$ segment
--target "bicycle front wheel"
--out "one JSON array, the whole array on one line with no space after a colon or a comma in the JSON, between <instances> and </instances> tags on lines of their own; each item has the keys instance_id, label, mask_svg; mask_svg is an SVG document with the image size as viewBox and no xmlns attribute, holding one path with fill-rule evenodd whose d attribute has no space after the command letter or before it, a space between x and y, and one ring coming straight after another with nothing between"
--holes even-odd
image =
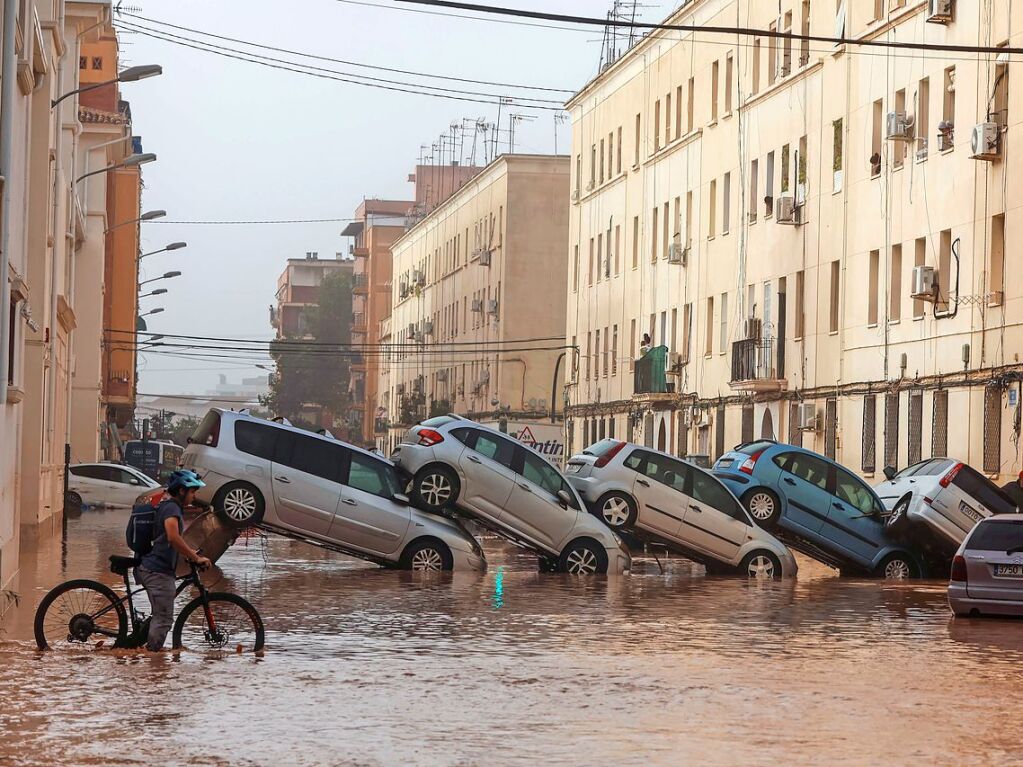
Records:
<instances>
[{"instance_id":1,"label":"bicycle front wheel","mask_svg":"<svg viewBox=\"0 0 1023 767\"><path fill-rule=\"evenodd\" d=\"M34 633L38 649L64 649L70 647L98 646L113 647L123 646L127 635L127 614L122 600L107 586L95 581L80 579L66 582L54 588L45 596L37 609L34 622Z\"/></svg>"},{"instance_id":2,"label":"bicycle front wheel","mask_svg":"<svg viewBox=\"0 0 1023 767\"><path fill-rule=\"evenodd\" d=\"M252 605L240 596L229 593L208 593L205 605L202 597L198 597L187 604L180 613L173 629L172 642L174 648L202 652L216 651L238 653L260 651L264 645L264 627L260 615Z\"/></svg>"}]
</instances>

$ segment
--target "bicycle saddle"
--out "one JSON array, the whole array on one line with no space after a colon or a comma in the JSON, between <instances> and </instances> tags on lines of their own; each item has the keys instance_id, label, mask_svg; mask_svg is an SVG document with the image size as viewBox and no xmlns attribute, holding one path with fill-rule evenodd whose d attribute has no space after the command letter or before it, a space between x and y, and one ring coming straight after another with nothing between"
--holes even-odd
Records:
<instances>
[{"instance_id":1,"label":"bicycle saddle","mask_svg":"<svg viewBox=\"0 0 1023 767\"><path fill-rule=\"evenodd\" d=\"M109 557L111 572L115 574L125 576L131 568L138 566L140 560L135 557L130 557L115 555Z\"/></svg>"}]
</instances>

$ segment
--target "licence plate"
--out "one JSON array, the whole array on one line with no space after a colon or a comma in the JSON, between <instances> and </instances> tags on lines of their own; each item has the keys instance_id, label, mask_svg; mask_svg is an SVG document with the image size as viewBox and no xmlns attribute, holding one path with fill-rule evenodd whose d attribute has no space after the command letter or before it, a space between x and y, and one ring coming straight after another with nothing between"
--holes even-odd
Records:
<instances>
[{"instance_id":1,"label":"licence plate","mask_svg":"<svg viewBox=\"0 0 1023 767\"><path fill-rule=\"evenodd\" d=\"M581 464L571 464L571 463L566 466L566 474L573 474L578 473L581 469Z\"/></svg>"},{"instance_id":2,"label":"licence plate","mask_svg":"<svg viewBox=\"0 0 1023 767\"><path fill-rule=\"evenodd\" d=\"M962 500L959 505L959 512L976 522L977 522L984 518L982 514L964 502Z\"/></svg>"},{"instance_id":3,"label":"licence plate","mask_svg":"<svg viewBox=\"0 0 1023 767\"><path fill-rule=\"evenodd\" d=\"M1023 578L1023 564L994 564L994 576L1014 578Z\"/></svg>"}]
</instances>

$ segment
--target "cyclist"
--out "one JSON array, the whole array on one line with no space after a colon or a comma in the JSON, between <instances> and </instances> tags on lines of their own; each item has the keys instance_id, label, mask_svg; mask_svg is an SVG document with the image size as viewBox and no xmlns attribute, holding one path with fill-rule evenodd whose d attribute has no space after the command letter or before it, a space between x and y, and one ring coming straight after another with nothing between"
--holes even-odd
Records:
<instances>
[{"instance_id":1,"label":"cyclist","mask_svg":"<svg viewBox=\"0 0 1023 767\"><path fill-rule=\"evenodd\" d=\"M177 470L168 477L167 498L161 502L157 510L151 551L143 556L136 572L136 578L146 589L152 610L152 616L148 631L147 650L158 653L162 648L167 634L172 626L175 595L175 576L179 555L202 569L211 565L210 560L191 549L182 536L184 524L183 508L193 502L196 489L205 486L198 476L190 470Z\"/></svg>"}]
</instances>

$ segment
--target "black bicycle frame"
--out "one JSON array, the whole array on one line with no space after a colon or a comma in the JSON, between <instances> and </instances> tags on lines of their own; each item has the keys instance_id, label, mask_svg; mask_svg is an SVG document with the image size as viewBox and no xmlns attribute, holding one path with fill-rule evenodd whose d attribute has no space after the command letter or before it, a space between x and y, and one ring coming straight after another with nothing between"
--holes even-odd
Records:
<instances>
[{"instance_id":1,"label":"black bicycle frame","mask_svg":"<svg viewBox=\"0 0 1023 767\"><path fill-rule=\"evenodd\" d=\"M126 595L122 597L115 603L111 603L90 617L94 620L104 615L118 605L122 605L126 603L128 608L129 636L133 634L137 628L133 597L145 591L145 587L138 587L133 590L129 582L129 575L125 572L123 579ZM175 599L190 585L194 586L198 591L203 604L204 611L211 630L215 630L213 617L209 610L207 591L199 579L197 571L193 565L190 574L177 578L179 582L175 590ZM97 633L108 633L97 627Z\"/></svg>"}]
</instances>

